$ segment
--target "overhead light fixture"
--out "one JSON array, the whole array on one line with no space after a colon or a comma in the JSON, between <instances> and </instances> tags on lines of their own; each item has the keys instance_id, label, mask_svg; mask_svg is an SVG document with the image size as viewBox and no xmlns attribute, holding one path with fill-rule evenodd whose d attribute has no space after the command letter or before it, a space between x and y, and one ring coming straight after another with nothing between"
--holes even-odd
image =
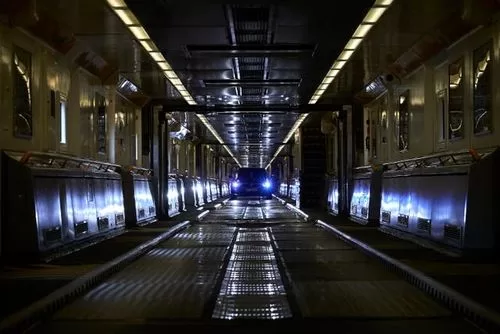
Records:
<instances>
[{"instance_id":1,"label":"overhead light fixture","mask_svg":"<svg viewBox=\"0 0 500 334\"><path fill-rule=\"evenodd\" d=\"M156 63L162 71L166 77L179 92L185 91L185 88L176 75L169 75L169 72L173 72L171 67L150 37L137 18L127 6L124 0L107 0L107 2L113 11L130 31L144 49ZM185 99L188 104L196 104L196 103L188 92L180 95ZM176 79L176 82L172 81Z\"/></svg>"},{"instance_id":2,"label":"overhead light fixture","mask_svg":"<svg viewBox=\"0 0 500 334\"><path fill-rule=\"evenodd\" d=\"M241 168L241 165L237 158L234 155L227 145L226 144L225 145L223 140L204 115L200 114L196 114L197 116L200 120L209 130L212 134L225 149L228 153Z\"/></svg>"},{"instance_id":3,"label":"overhead light fixture","mask_svg":"<svg viewBox=\"0 0 500 334\"><path fill-rule=\"evenodd\" d=\"M309 113L304 113L306 114L301 114L296 121L293 126L288 133L283 142L284 143L280 145L268 164L265 168L265 169L269 168L269 167L276 158L293 135L298 129L305 119L308 117Z\"/></svg>"},{"instance_id":4,"label":"overhead light fixture","mask_svg":"<svg viewBox=\"0 0 500 334\"><path fill-rule=\"evenodd\" d=\"M309 104L316 104L328 87L334 80L340 71L350 59L357 49L367 34L393 2L395 0L376 0L374 4L370 9L351 37L338 57L331 67L329 71L310 99Z\"/></svg>"},{"instance_id":5,"label":"overhead light fixture","mask_svg":"<svg viewBox=\"0 0 500 334\"><path fill-rule=\"evenodd\" d=\"M130 31L144 49L156 63L169 81L177 90L184 99L189 105L196 105L196 102L187 90L179 78L161 52L152 40L137 18L127 6L124 0L107 0L107 2L113 11ZM202 122L217 139L222 145L223 143L222 139L217 132L203 115L198 115L198 116ZM223 145L226 150L239 166L240 164L237 159L226 145Z\"/></svg>"}]
</instances>

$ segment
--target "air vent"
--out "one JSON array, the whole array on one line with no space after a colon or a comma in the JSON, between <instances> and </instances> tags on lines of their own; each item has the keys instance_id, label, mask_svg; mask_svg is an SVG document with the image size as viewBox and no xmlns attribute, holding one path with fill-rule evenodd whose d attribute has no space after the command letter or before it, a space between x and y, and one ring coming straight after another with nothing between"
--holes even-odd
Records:
<instances>
[{"instance_id":1,"label":"air vent","mask_svg":"<svg viewBox=\"0 0 500 334\"><path fill-rule=\"evenodd\" d=\"M60 241L62 238L62 234L61 227L59 226L55 226L57 227L47 228L43 230L44 241L47 245L47 243L52 243Z\"/></svg>"},{"instance_id":2,"label":"air vent","mask_svg":"<svg viewBox=\"0 0 500 334\"><path fill-rule=\"evenodd\" d=\"M425 232L430 234L431 230L431 221L430 219L422 218L418 218L417 225L417 229L420 231Z\"/></svg>"},{"instance_id":3,"label":"air vent","mask_svg":"<svg viewBox=\"0 0 500 334\"><path fill-rule=\"evenodd\" d=\"M88 233L88 221L86 220L82 220L84 221L76 222L74 224L74 232L76 237L78 237L84 234Z\"/></svg>"},{"instance_id":4,"label":"air vent","mask_svg":"<svg viewBox=\"0 0 500 334\"><path fill-rule=\"evenodd\" d=\"M143 209L139 209L138 212L138 219L141 219L145 217L145 210Z\"/></svg>"},{"instance_id":5,"label":"air vent","mask_svg":"<svg viewBox=\"0 0 500 334\"><path fill-rule=\"evenodd\" d=\"M399 225L406 227L408 227L409 221L409 217L408 215L400 214L397 221Z\"/></svg>"},{"instance_id":6,"label":"air vent","mask_svg":"<svg viewBox=\"0 0 500 334\"><path fill-rule=\"evenodd\" d=\"M155 214L155 208L154 206L150 206L149 209L149 214L150 216Z\"/></svg>"},{"instance_id":7,"label":"air vent","mask_svg":"<svg viewBox=\"0 0 500 334\"><path fill-rule=\"evenodd\" d=\"M108 217L98 217L97 222L99 232L105 230L109 228L109 221Z\"/></svg>"},{"instance_id":8,"label":"air vent","mask_svg":"<svg viewBox=\"0 0 500 334\"><path fill-rule=\"evenodd\" d=\"M391 218L391 212L389 211L382 211L381 218L382 223L390 224Z\"/></svg>"},{"instance_id":9,"label":"air vent","mask_svg":"<svg viewBox=\"0 0 500 334\"><path fill-rule=\"evenodd\" d=\"M449 224L445 224L444 229L444 237L449 239L456 240L461 240L461 236L462 232L460 227L456 225Z\"/></svg>"},{"instance_id":10,"label":"air vent","mask_svg":"<svg viewBox=\"0 0 500 334\"><path fill-rule=\"evenodd\" d=\"M351 208L351 214L356 215L357 213L357 205L352 205Z\"/></svg>"}]
</instances>

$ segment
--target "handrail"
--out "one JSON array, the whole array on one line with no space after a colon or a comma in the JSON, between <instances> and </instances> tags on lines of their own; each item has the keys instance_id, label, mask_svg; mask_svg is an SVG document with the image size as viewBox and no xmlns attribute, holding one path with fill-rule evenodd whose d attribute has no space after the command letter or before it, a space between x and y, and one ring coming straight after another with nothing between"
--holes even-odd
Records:
<instances>
[{"instance_id":1,"label":"handrail","mask_svg":"<svg viewBox=\"0 0 500 334\"><path fill-rule=\"evenodd\" d=\"M353 173L358 174L364 173L371 172L373 169L371 165L366 165L364 166L359 166L352 169Z\"/></svg>"},{"instance_id":2,"label":"handrail","mask_svg":"<svg viewBox=\"0 0 500 334\"><path fill-rule=\"evenodd\" d=\"M133 174L147 176L152 176L153 174L153 170L141 167L130 165L125 169L129 172Z\"/></svg>"},{"instance_id":3,"label":"handrail","mask_svg":"<svg viewBox=\"0 0 500 334\"><path fill-rule=\"evenodd\" d=\"M423 168L443 166L458 166L469 165L482 159L494 152L499 147L490 148L479 150L474 150L472 149L441 153L408 159L385 163L383 165L385 170L400 170L414 168Z\"/></svg>"},{"instance_id":4,"label":"handrail","mask_svg":"<svg viewBox=\"0 0 500 334\"><path fill-rule=\"evenodd\" d=\"M22 164L26 165L33 161L33 159L41 159L37 162L44 165L42 167L53 168L70 168L68 162L73 162L75 168L85 170L90 169L92 164L98 170L102 170L106 171L110 170L115 171L120 167L119 165L107 162L93 160L70 156L58 153L31 151L3 150L7 155L17 160ZM59 160L61 160L58 165L54 164Z\"/></svg>"}]
</instances>

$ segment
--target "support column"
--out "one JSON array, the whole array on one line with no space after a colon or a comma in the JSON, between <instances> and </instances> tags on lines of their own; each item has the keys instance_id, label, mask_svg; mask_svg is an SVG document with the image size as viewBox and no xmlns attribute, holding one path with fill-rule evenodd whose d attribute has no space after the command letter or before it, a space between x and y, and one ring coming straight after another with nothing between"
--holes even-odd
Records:
<instances>
[{"instance_id":1,"label":"support column","mask_svg":"<svg viewBox=\"0 0 500 334\"><path fill-rule=\"evenodd\" d=\"M168 205L167 201L168 183L168 156L167 158L168 150L166 136L166 123L164 114L161 107L156 106L152 108L152 148L151 152L152 168L154 172L154 177L155 181L154 184L156 188L157 208L157 214L159 219L166 219L168 216Z\"/></svg>"},{"instance_id":2,"label":"support column","mask_svg":"<svg viewBox=\"0 0 500 334\"><path fill-rule=\"evenodd\" d=\"M107 104L106 113L106 135L107 143L106 141L107 149L107 157L109 162L115 163L116 159L115 148L115 138L116 128L115 124L116 98L116 86L105 86L105 96Z\"/></svg>"},{"instance_id":3,"label":"support column","mask_svg":"<svg viewBox=\"0 0 500 334\"><path fill-rule=\"evenodd\" d=\"M81 119L80 102L80 74L79 69L75 69L71 74L71 81L69 93L65 102L66 106L66 121L65 119L67 151L77 156L81 156L81 146L82 136L80 126ZM114 127L114 115L112 121Z\"/></svg>"},{"instance_id":4,"label":"support column","mask_svg":"<svg viewBox=\"0 0 500 334\"><path fill-rule=\"evenodd\" d=\"M165 114L162 110L159 114L159 151L160 155L159 174L159 184L161 208L161 215L163 219L168 218L168 176L170 168L170 161L169 161L171 146L171 141L169 137L169 128L168 123L165 118Z\"/></svg>"},{"instance_id":5,"label":"support column","mask_svg":"<svg viewBox=\"0 0 500 334\"><path fill-rule=\"evenodd\" d=\"M202 154L202 144L196 144L196 146L194 146L194 175L195 175L202 178L204 177L202 163L203 165Z\"/></svg>"},{"instance_id":6,"label":"support column","mask_svg":"<svg viewBox=\"0 0 500 334\"><path fill-rule=\"evenodd\" d=\"M338 168L339 172L339 214L345 216L349 214L350 203L349 203L351 188L351 182L353 163L353 140L352 117L352 105L343 105L340 113L339 122L339 151L340 155Z\"/></svg>"},{"instance_id":7,"label":"support column","mask_svg":"<svg viewBox=\"0 0 500 334\"><path fill-rule=\"evenodd\" d=\"M178 156L179 164L178 169L181 174L185 174L185 170L188 169L188 158L189 160L188 151L188 144L185 140L181 140L179 144L179 158Z\"/></svg>"},{"instance_id":8,"label":"support column","mask_svg":"<svg viewBox=\"0 0 500 334\"><path fill-rule=\"evenodd\" d=\"M142 165L142 124L141 109L136 109L135 112L135 143L133 143L135 146L135 158L134 156L136 166L141 167Z\"/></svg>"},{"instance_id":9,"label":"support column","mask_svg":"<svg viewBox=\"0 0 500 334\"><path fill-rule=\"evenodd\" d=\"M293 161L294 165L300 161L302 163L299 169L300 185L299 203L301 208L316 208L321 207L324 199L324 177L326 169L326 151L324 145L325 137L321 130L321 114L317 113L310 115L301 128L301 135L299 140L301 156L297 157L297 161Z\"/></svg>"}]
</instances>

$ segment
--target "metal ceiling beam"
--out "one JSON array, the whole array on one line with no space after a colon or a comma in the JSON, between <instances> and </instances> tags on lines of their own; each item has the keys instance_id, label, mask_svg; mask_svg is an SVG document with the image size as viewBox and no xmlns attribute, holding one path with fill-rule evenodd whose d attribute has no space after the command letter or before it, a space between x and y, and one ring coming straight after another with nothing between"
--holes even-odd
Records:
<instances>
[{"instance_id":1,"label":"metal ceiling beam","mask_svg":"<svg viewBox=\"0 0 500 334\"><path fill-rule=\"evenodd\" d=\"M265 86L269 87L273 86L297 86L300 84L300 80L296 79L260 80L262 79L245 79L239 80L216 79L212 80L203 80L204 85L207 87L215 87L213 86L222 87L231 87L235 86L248 87L260 87Z\"/></svg>"},{"instance_id":2,"label":"metal ceiling beam","mask_svg":"<svg viewBox=\"0 0 500 334\"><path fill-rule=\"evenodd\" d=\"M287 143L281 142L267 144L257 143L250 143L248 142L235 144L233 143L229 143L225 142L221 144L221 143L214 141L201 141L200 144L202 144L214 146L218 146L225 145L231 147L236 147L253 146L257 146L270 147L280 145L291 145L291 142Z\"/></svg>"},{"instance_id":3,"label":"metal ceiling beam","mask_svg":"<svg viewBox=\"0 0 500 334\"><path fill-rule=\"evenodd\" d=\"M352 100L341 103L305 105L272 104L265 105L263 104L252 104L230 105L189 105L178 100L164 99L157 98L151 101L151 105L163 105L163 110L166 112L182 111L183 112L194 112L202 114L237 113L245 113L249 112L258 113L289 113L287 112L300 113L331 111L339 110L343 104L352 104Z\"/></svg>"},{"instance_id":4,"label":"metal ceiling beam","mask_svg":"<svg viewBox=\"0 0 500 334\"><path fill-rule=\"evenodd\" d=\"M258 45L187 45L186 47L187 51L190 56L201 55L207 56L208 55L213 56L232 57L236 56L255 57L285 57L290 56L294 57L300 54L304 54L312 56L315 48L314 45L304 44L260 44Z\"/></svg>"}]
</instances>

